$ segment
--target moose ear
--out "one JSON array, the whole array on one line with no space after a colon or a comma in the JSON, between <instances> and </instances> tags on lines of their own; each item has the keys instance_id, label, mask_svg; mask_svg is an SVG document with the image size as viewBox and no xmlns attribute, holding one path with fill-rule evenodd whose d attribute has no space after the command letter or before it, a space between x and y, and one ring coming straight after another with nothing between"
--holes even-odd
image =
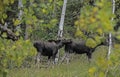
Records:
<instances>
[{"instance_id":1,"label":"moose ear","mask_svg":"<svg viewBox=\"0 0 120 77\"><path fill-rule=\"evenodd\" d=\"M63 42L67 44L72 43L72 39L63 39Z\"/></svg>"},{"instance_id":2,"label":"moose ear","mask_svg":"<svg viewBox=\"0 0 120 77\"><path fill-rule=\"evenodd\" d=\"M34 42L33 45L35 48L37 46L37 42Z\"/></svg>"},{"instance_id":3,"label":"moose ear","mask_svg":"<svg viewBox=\"0 0 120 77\"><path fill-rule=\"evenodd\" d=\"M48 40L48 42L55 42L55 40L51 39L52 40Z\"/></svg>"},{"instance_id":4,"label":"moose ear","mask_svg":"<svg viewBox=\"0 0 120 77\"><path fill-rule=\"evenodd\" d=\"M72 41L72 39L68 39L68 42L71 43Z\"/></svg>"},{"instance_id":5,"label":"moose ear","mask_svg":"<svg viewBox=\"0 0 120 77\"><path fill-rule=\"evenodd\" d=\"M54 40L55 43L60 43L62 41L60 40Z\"/></svg>"}]
</instances>

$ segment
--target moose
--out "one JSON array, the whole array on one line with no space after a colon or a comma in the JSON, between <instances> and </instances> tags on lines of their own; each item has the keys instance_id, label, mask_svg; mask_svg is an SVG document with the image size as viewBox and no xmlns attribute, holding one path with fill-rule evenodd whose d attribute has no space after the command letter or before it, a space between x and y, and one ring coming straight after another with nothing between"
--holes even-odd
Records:
<instances>
[{"instance_id":1,"label":"moose","mask_svg":"<svg viewBox=\"0 0 120 77\"><path fill-rule=\"evenodd\" d=\"M61 61L61 64L63 62L66 57L67 59L67 63L69 63L70 53L81 54L86 54L88 58L89 62L90 62L91 57L92 59L92 54L98 46L105 45L106 45L106 42L105 41L100 43L100 44L97 45L93 48L86 46L86 41L82 40L84 41L78 41L80 42L71 40L71 42L69 43L65 43L65 53ZM70 39L69 38L69 40L70 40Z\"/></svg>"},{"instance_id":2,"label":"moose","mask_svg":"<svg viewBox=\"0 0 120 77\"><path fill-rule=\"evenodd\" d=\"M42 55L43 56L47 56L48 58L48 60L49 62L52 57L53 63L55 63L56 54L58 53L58 49L62 48L65 44L66 43L70 41L63 39L61 40L55 40L41 41L35 41L33 44L33 45L37 50L37 54L35 63L42 61L41 60Z\"/></svg>"}]
</instances>

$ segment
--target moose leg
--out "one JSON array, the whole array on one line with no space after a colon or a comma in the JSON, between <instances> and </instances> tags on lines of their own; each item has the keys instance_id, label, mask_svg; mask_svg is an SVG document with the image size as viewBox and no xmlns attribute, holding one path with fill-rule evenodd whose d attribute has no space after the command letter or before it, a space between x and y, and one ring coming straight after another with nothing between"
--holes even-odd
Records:
<instances>
[{"instance_id":1,"label":"moose leg","mask_svg":"<svg viewBox=\"0 0 120 77\"><path fill-rule=\"evenodd\" d=\"M70 61L70 53L68 52L67 51L66 55L67 65Z\"/></svg>"},{"instance_id":2,"label":"moose leg","mask_svg":"<svg viewBox=\"0 0 120 77\"><path fill-rule=\"evenodd\" d=\"M39 51L36 56L35 63L35 65L36 63L39 69L39 63L41 60L41 53Z\"/></svg>"},{"instance_id":3,"label":"moose leg","mask_svg":"<svg viewBox=\"0 0 120 77\"><path fill-rule=\"evenodd\" d=\"M38 52L35 59L35 64L40 62L40 52Z\"/></svg>"},{"instance_id":4,"label":"moose leg","mask_svg":"<svg viewBox=\"0 0 120 77\"><path fill-rule=\"evenodd\" d=\"M57 64L55 60L56 56L54 54L52 57L53 64Z\"/></svg>"},{"instance_id":5,"label":"moose leg","mask_svg":"<svg viewBox=\"0 0 120 77\"><path fill-rule=\"evenodd\" d=\"M55 63L57 64L59 60L59 50L55 51L57 52L55 57L54 62Z\"/></svg>"},{"instance_id":6,"label":"moose leg","mask_svg":"<svg viewBox=\"0 0 120 77\"><path fill-rule=\"evenodd\" d=\"M93 53L87 53L89 64L91 62L92 54Z\"/></svg>"},{"instance_id":7,"label":"moose leg","mask_svg":"<svg viewBox=\"0 0 120 77\"><path fill-rule=\"evenodd\" d=\"M48 56L48 60L47 63L49 67L51 61L50 60L51 56Z\"/></svg>"}]
</instances>

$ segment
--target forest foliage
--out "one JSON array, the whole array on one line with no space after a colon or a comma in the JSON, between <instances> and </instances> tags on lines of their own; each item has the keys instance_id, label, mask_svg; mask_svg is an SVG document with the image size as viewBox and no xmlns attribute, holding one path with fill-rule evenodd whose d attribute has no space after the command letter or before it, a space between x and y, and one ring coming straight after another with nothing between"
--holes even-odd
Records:
<instances>
[{"instance_id":1,"label":"forest foliage","mask_svg":"<svg viewBox=\"0 0 120 77\"><path fill-rule=\"evenodd\" d=\"M93 6L89 5L83 6L82 10L81 8L81 13L79 18L78 19L75 23L76 27L76 36L86 38L84 39L89 38L87 43L86 44L87 46L91 46L95 47L97 42L97 41L94 41L88 37L85 33L86 32L90 34L92 33L94 35L92 35L95 39L97 36L97 40L98 40L102 37L100 36L104 36L104 34L107 34L112 33L112 35L114 38L119 37L119 29L116 33L115 27L116 27L117 20L120 20L118 19L116 14L113 14L112 9L113 9L112 6L113 8L112 2L111 2L107 0L103 0L99 1L99 0L95 2ZM120 63L118 63L120 62L116 60L118 60L120 56L115 54L119 54L119 48L118 49L115 47L119 47L118 41L116 43L115 39L113 42L118 44L114 44L112 50L112 52L110 56L110 59L105 58L101 57L98 58L95 63L96 65L90 68L89 71L89 76L92 77L105 77L120 76L117 74L119 70L116 68L118 68ZM117 9L118 11L118 8L116 8L115 13ZM111 19L113 18L114 20ZM118 33L117 35L115 34ZM119 38L117 38L118 39L119 41Z\"/></svg>"},{"instance_id":2,"label":"forest foliage","mask_svg":"<svg viewBox=\"0 0 120 77\"><path fill-rule=\"evenodd\" d=\"M0 73L1 75L5 75L4 77L7 75L7 69L11 67L12 69L11 62L14 67L18 66L19 68L23 62L26 58L35 56L36 52L36 51L33 47L32 42L36 40L42 40L55 39L57 38L57 34L61 13L63 2L63 0L0 0L0 52ZM81 38L87 41L86 44L87 46L94 47L98 44L105 39L104 35L109 33L110 31L119 41L120 39L119 31L120 19L120 9L119 4L120 6L120 2L119 0L115 0L115 14L112 13L112 2L108 0L68 0L65 19L64 28L64 38ZM89 69L90 76L93 77L95 76L102 77L106 75L114 76L118 72L117 67L118 67L120 63L119 62L120 55L117 55L120 53L119 49L119 45L120 46L118 42L117 43L115 42L112 54L111 55L110 60L106 60L102 58L99 58L96 62L96 66ZM106 65L103 69L99 69L104 66L102 65ZM16 41L12 41L12 39L18 37L14 40ZM23 4L19 4L20 1ZM114 18L113 22L111 19ZM18 15L20 14L20 11L22 15ZM7 31L6 29L7 26Z\"/></svg>"}]
</instances>

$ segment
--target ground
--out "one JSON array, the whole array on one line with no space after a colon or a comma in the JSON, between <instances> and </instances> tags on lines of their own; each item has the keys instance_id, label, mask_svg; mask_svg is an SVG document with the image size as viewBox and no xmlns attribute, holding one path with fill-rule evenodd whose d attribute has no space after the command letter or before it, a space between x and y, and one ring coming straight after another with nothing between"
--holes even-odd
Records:
<instances>
[{"instance_id":1,"label":"ground","mask_svg":"<svg viewBox=\"0 0 120 77\"><path fill-rule=\"evenodd\" d=\"M28 68L23 68L17 69L19 68L13 69L11 69L8 74L8 77L89 77L88 75L88 71L90 67L94 66L94 62L98 56L101 57L99 56L103 57L104 55L104 58L106 54L105 54L107 50L105 47L100 47L96 49L94 55L93 53L93 57L91 63L88 62L86 55L74 55L72 60L71 60L70 64L66 64L65 61L63 64L51 66L49 68L45 68L41 67L43 68L38 68L33 64L32 63L32 67Z\"/></svg>"}]
</instances>

